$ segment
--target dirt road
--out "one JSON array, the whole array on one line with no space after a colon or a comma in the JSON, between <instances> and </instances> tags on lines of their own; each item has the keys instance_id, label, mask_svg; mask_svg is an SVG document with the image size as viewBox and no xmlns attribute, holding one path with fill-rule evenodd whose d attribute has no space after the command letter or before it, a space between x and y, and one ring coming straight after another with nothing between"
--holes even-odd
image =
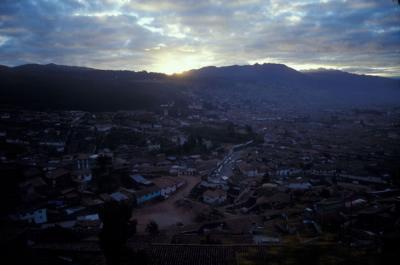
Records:
<instances>
[{"instance_id":1,"label":"dirt road","mask_svg":"<svg viewBox=\"0 0 400 265\"><path fill-rule=\"evenodd\" d=\"M145 228L148 223L152 220L156 221L159 226L159 229L162 230L173 225L175 225L179 222L185 225L192 223L192 221L196 214L196 212L191 210L186 209L176 206L175 202L188 196L193 187L200 182L201 178L198 176L186 176L185 179L187 183L183 188L179 190L169 198L163 201L145 205L139 208L135 209L132 214L132 218L137 220L138 223L137 228L137 232L141 233L145 232Z\"/></svg>"}]
</instances>

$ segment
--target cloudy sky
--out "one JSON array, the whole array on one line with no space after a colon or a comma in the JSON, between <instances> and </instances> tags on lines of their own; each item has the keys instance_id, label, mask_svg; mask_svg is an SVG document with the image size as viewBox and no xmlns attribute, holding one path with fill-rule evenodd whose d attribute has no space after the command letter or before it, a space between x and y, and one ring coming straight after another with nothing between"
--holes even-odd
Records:
<instances>
[{"instance_id":1,"label":"cloudy sky","mask_svg":"<svg viewBox=\"0 0 400 265\"><path fill-rule=\"evenodd\" d=\"M13 66L28 63L52 63L93 67L103 69L119 69L142 70L170 73L211 65L249 64L266 62L283 63L300 70L318 68L336 68L359 73L393 76L400 76L400 6L391 0L298 0L175 0L171 1L143 0L0 0L0 64Z\"/></svg>"}]
</instances>

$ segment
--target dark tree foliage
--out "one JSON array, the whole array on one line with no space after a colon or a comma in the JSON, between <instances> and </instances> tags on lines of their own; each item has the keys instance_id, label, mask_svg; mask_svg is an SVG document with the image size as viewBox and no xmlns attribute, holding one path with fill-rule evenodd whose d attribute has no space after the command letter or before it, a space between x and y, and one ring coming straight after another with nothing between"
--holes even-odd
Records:
<instances>
[{"instance_id":1,"label":"dark tree foliage","mask_svg":"<svg viewBox=\"0 0 400 265\"><path fill-rule=\"evenodd\" d=\"M97 189L100 193L107 192L112 192L118 186L118 182L115 178L114 179L111 171L112 163L111 158L106 156L100 156L97 158L96 165L92 170L93 174L93 178L95 185Z\"/></svg>"},{"instance_id":2,"label":"dark tree foliage","mask_svg":"<svg viewBox=\"0 0 400 265\"><path fill-rule=\"evenodd\" d=\"M20 202L20 199L18 187L18 181L21 181L22 175L21 168L17 165L8 165L0 164L0 174L2 177L2 183L0 186L0 200L4 203L0 203L0 216L8 214L14 210Z\"/></svg>"},{"instance_id":3,"label":"dark tree foliage","mask_svg":"<svg viewBox=\"0 0 400 265\"><path fill-rule=\"evenodd\" d=\"M253 130L251 126L247 124L245 127L246 131L248 134L252 134L253 132Z\"/></svg>"},{"instance_id":4,"label":"dark tree foliage","mask_svg":"<svg viewBox=\"0 0 400 265\"><path fill-rule=\"evenodd\" d=\"M146 232L150 233L149 234L154 236L158 234L159 233L159 229L158 225L155 221L151 221L147 224L146 228Z\"/></svg>"},{"instance_id":5,"label":"dark tree foliage","mask_svg":"<svg viewBox=\"0 0 400 265\"><path fill-rule=\"evenodd\" d=\"M35 240L35 242L45 243L64 242L69 242L73 243L78 241L82 238L81 237L78 233L70 229L68 229L58 226L54 226L56 227L53 227L42 230Z\"/></svg>"},{"instance_id":6,"label":"dark tree foliage","mask_svg":"<svg viewBox=\"0 0 400 265\"><path fill-rule=\"evenodd\" d=\"M323 198L327 199L331 197L331 193L328 189L324 188L320 193L320 196Z\"/></svg>"},{"instance_id":7,"label":"dark tree foliage","mask_svg":"<svg viewBox=\"0 0 400 265\"><path fill-rule=\"evenodd\" d=\"M234 124L231 122L229 122L227 126L227 132L228 136L233 137L234 137L235 133L235 131Z\"/></svg>"},{"instance_id":8,"label":"dark tree foliage","mask_svg":"<svg viewBox=\"0 0 400 265\"><path fill-rule=\"evenodd\" d=\"M392 174L393 176L392 181L395 186L400 187L400 167L396 167L394 170L393 174Z\"/></svg>"},{"instance_id":9,"label":"dark tree foliage","mask_svg":"<svg viewBox=\"0 0 400 265\"><path fill-rule=\"evenodd\" d=\"M136 222L130 222L129 220L131 216L132 207L127 204L118 203L113 201L106 203L103 208L100 212L100 217L103 223L103 226L99 236L100 242L100 246L104 254L106 261L108 265L115 265L120 264L122 256L127 256L127 249L126 245L128 238L134 234L136 230Z\"/></svg>"},{"instance_id":10,"label":"dark tree foliage","mask_svg":"<svg viewBox=\"0 0 400 265\"><path fill-rule=\"evenodd\" d=\"M268 173L267 171L263 176L262 182L265 183L267 183L271 181L271 178L269 174Z\"/></svg>"},{"instance_id":11,"label":"dark tree foliage","mask_svg":"<svg viewBox=\"0 0 400 265\"><path fill-rule=\"evenodd\" d=\"M112 161L111 157L103 155L102 155L97 158L97 165L99 168L103 170L107 170L108 171L112 163Z\"/></svg>"}]
</instances>

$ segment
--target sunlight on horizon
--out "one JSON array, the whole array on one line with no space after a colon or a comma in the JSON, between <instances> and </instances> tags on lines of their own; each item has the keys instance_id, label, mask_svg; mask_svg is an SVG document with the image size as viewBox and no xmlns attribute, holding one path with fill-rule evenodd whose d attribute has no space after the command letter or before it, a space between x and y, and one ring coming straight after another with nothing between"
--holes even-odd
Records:
<instances>
[{"instance_id":1,"label":"sunlight on horizon","mask_svg":"<svg viewBox=\"0 0 400 265\"><path fill-rule=\"evenodd\" d=\"M173 53L169 53L161 54L158 62L152 65L152 71L164 73L170 75L175 74L179 74L189 70L196 69L207 66L214 65L215 63L210 53L206 52L202 52L198 53L194 51L189 52L184 52L187 54Z\"/></svg>"}]
</instances>

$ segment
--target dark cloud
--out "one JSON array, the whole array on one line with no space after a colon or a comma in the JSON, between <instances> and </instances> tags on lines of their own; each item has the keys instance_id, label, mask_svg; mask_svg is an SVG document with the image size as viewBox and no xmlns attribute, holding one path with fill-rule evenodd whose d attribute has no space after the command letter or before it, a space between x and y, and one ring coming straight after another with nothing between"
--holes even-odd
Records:
<instances>
[{"instance_id":1,"label":"dark cloud","mask_svg":"<svg viewBox=\"0 0 400 265\"><path fill-rule=\"evenodd\" d=\"M10 65L34 62L41 63L55 63L90 66L99 68L126 69L173 72L209 65L244 64L258 62L275 62L284 63L299 69L325 67L338 68L356 72L399 76L400 46L400 8L391 0L310 0L290 1L268 0L209 0L205 1L191 0L160 1L156 0L56 0L51 1L39 0L2 0L0 4L0 63Z\"/></svg>"}]
</instances>

